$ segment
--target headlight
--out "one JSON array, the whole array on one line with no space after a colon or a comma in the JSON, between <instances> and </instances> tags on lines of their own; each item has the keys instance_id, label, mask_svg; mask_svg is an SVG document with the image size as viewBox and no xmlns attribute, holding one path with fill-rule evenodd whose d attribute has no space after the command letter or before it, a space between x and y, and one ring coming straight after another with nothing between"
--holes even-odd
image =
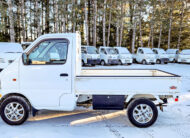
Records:
<instances>
[{"instance_id":1,"label":"headlight","mask_svg":"<svg viewBox=\"0 0 190 138\"><path fill-rule=\"evenodd\" d=\"M100 58L100 56L99 54L97 58Z\"/></svg>"},{"instance_id":2,"label":"headlight","mask_svg":"<svg viewBox=\"0 0 190 138\"><path fill-rule=\"evenodd\" d=\"M5 60L2 58L0 58L0 63L5 63Z\"/></svg>"},{"instance_id":3,"label":"headlight","mask_svg":"<svg viewBox=\"0 0 190 138\"><path fill-rule=\"evenodd\" d=\"M87 57L88 59L92 59L92 56L88 55Z\"/></svg>"}]
</instances>

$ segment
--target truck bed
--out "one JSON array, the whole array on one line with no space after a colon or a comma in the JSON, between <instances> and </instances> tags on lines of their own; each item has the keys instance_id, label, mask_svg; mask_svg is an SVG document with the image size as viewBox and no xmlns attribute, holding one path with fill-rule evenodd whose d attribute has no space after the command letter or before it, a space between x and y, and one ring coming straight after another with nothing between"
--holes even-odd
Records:
<instances>
[{"instance_id":1,"label":"truck bed","mask_svg":"<svg viewBox=\"0 0 190 138\"><path fill-rule=\"evenodd\" d=\"M167 95L174 94L179 92L179 88L176 86L179 86L180 80L180 76L163 71L155 69L136 69L118 70L101 69L103 70L95 69L86 69L88 70L83 70L81 71L81 75L76 76L75 87L75 92L78 94L106 95L107 94L111 95L115 95L142 94L152 94L163 95L163 94ZM176 89L171 89L172 85L176 87Z\"/></svg>"}]
</instances>

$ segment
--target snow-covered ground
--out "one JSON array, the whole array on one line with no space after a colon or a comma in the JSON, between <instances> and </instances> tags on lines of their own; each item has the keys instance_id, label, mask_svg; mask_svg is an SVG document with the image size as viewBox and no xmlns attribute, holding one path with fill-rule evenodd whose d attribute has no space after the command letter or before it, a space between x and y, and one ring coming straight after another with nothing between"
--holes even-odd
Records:
<instances>
[{"instance_id":1,"label":"snow-covered ground","mask_svg":"<svg viewBox=\"0 0 190 138\"><path fill-rule=\"evenodd\" d=\"M167 138L171 137L176 138L190 138L190 65L186 64L179 64L157 65L145 65L135 64L130 66L112 66L100 67L102 66L92 67L93 68L118 68L122 69L131 68L148 68L164 70L172 73L177 74L182 76L182 90L179 102L176 103L172 100L169 101L169 106L164 108L164 112L159 111L159 115L157 120L155 124L148 128L137 128L132 126L129 122L126 116L126 111L88 111L60 112L42 111L35 117L31 118L21 126L10 126L6 124L0 119L0 130L1 134L0 137L5 138L60 138L58 137L65 138L128 138Z\"/></svg>"}]
</instances>

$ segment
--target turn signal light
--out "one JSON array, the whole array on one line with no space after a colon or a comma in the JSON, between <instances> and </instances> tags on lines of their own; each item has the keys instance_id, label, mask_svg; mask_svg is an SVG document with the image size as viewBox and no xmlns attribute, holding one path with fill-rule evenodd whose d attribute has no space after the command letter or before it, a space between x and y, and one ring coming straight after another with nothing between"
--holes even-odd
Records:
<instances>
[{"instance_id":1,"label":"turn signal light","mask_svg":"<svg viewBox=\"0 0 190 138\"><path fill-rule=\"evenodd\" d=\"M175 102L178 102L179 100L178 95L175 99Z\"/></svg>"},{"instance_id":2,"label":"turn signal light","mask_svg":"<svg viewBox=\"0 0 190 138\"><path fill-rule=\"evenodd\" d=\"M169 88L173 90L178 88L175 86L172 86Z\"/></svg>"}]
</instances>

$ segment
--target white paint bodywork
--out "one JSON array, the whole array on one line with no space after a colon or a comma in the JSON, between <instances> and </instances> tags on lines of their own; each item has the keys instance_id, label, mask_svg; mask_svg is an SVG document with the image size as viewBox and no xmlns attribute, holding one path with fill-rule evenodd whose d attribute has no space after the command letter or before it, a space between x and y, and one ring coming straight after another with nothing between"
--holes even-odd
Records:
<instances>
[{"instance_id":1,"label":"white paint bodywork","mask_svg":"<svg viewBox=\"0 0 190 138\"><path fill-rule=\"evenodd\" d=\"M127 48L121 47L113 47L118 50L118 57L122 64L132 64L133 60L132 55L128 50ZM125 52L126 51L128 52Z\"/></svg>"},{"instance_id":2,"label":"white paint bodywork","mask_svg":"<svg viewBox=\"0 0 190 138\"><path fill-rule=\"evenodd\" d=\"M83 53L82 51L82 56L81 54L83 62L86 64L88 64L87 60L89 59L90 60L100 60L100 54L90 54L87 52L87 53ZM83 48L87 51L87 49L88 47L92 47L97 48L93 46L83 46L81 47Z\"/></svg>"},{"instance_id":3,"label":"white paint bodywork","mask_svg":"<svg viewBox=\"0 0 190 138\"><path fill-rule=\"evenodd\" d=\"M168 55L170 63L171 62L177 61L178 57L179 49L167 49L166 52Z\"/></svg>"},{"instance_id":4,"label":"white paint bodywork","mask_svg":"<svg viewBox=\"0 0 190 138\"><path fill-rule=\"evenodd\" d=\"M142 63L144 59L147 63L156 63L156 59L155 55L151 49L149 48L147 48L139 47L136 54L132 57L136 59L135 60L139 63ZM142 54L140 51L140 50L144 52Z\"/></svg>"},{"instance_id":5,"label":"white paint bodywork","mask_svg":"<svg viewBox=\"0 0 190 138\"><path fill-rule=\"evenodd\" d=\"M177 59L178 63L190 63L190 49L185 49L183 50L182 50L178 56L178 61Z\"/></svg>"},{"instance_id":6,"label":"white paint bodywork","mask_svg":"<svg viewBox=\"0 0 190 138\"><path fill-rule=\"evenodd\" d=\"M118 60L118 55L116 54L103 53L102 54L101 49L104 49L107 53L107 49L112 48L110 47L105 47L101 46L99 49L100 57L101 62L102 60L105 61L106 64L110 64L108 62L108 60Z\"/></svg>"},{"instance_id":7,"label":"white paint bodywork","mask_svg":"<svg viewBox=\"0 0 190 138\"><path fill-rule=\"evenodd\" d=\"M0 68L1 70L5 68L10 64L18 57L22 54L23 50L20 44L16 43L2 42L0 42Z\"/></svg>"},{"instance_id":8,"label":"white paint bodywork","mask_svg":"<svg viewBox=\"0 0 190 138\"><path fill-rule=\"evenodd\" d=\"M172 74L157 70L81 70L81 39L78 33L74 34L54 34L44 35L40 37L29 46L24 52L27 53L34 47L40 43L41 41L56 38L63 38L69 41L67 60L65 64L57 65L23 65L22 55L18 58L9 66L1 72L1 86L0 95L5 96L8 94L15 93L20 94L26 97L34 108L39 109L57 110L70 111L76 109L78 97L85 96L91 97L93 95L125 95L132 98L134 95L139 94L144 95L150 94L154 96L167 95L174 95L180 91L180 77ZM69 75L66 77L60 77L60 73L66 73ZM173 90L169 88L174 85L177 88Z\"/></svg>"},{"instance_id":9,"label":"white paint bodywork","mask_svg":"<svg viewBox=\"0 0 190 138\"><path fill-rule=\"evenodd\" d=\"M156 60L160 60L161 61L162 59L166 59L169 60L169 57L164 50L165 49L157 48L153 48L154 49L152 49L154 53L155 51L155 54Z\"/></svg>"}]
</instances>

